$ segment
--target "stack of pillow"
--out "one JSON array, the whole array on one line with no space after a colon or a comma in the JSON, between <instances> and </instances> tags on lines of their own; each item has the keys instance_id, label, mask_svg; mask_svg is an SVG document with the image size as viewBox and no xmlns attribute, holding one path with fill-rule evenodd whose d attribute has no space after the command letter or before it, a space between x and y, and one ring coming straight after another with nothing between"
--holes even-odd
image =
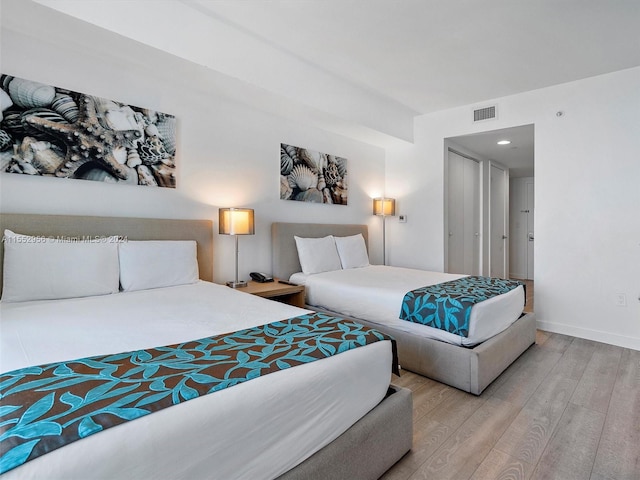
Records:
<instances>
[{"instance_id":1,"label":"stack of pillow","mask_svg":"<svg viewBox=\"0 0 640 480\"><path fill-rule=\"evenodd\" d=\"M320 238L306 238L295 236L295 240L301 267L304 274L312 274L344 269L357 268L369 266L369 260L365 242L361 233L353 236L341 237L335 237L331 235Z\"/></svg>"},{"instance_id":2,"label":"stack of pillow","mask_svg":"<svg viewBox=\"0 0 640 480\"><path fill-rule=\"evenodd\" d=\"M199 279L195 241L126 241L116 236L84 238L57 238L37 237L17 234L9 230L4 231L4 257L2 302L17 302L37 300L49 300L111 294L121 291L132 291L194 283Z\"/></svg>"}]
</instances>

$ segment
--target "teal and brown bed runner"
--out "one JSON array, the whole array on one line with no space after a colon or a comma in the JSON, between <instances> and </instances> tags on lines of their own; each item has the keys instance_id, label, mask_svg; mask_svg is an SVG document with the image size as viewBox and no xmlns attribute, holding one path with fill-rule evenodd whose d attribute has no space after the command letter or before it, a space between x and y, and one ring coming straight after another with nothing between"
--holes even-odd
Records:
<instances>
[{"instance_id":1,"label":"teal and brown bed runner","mask_svg":"<svg viewBox=\"0 0 640 480\"><path fill-rule=\"evenodd\" d=\"M474 276L469 276L451 281L419 288L405 294L402 305L400 315L401 319L425 325L443 330L459 336L467 337L469 333L469 323L471 311L473 305L514 289L523 284L518 281L490 277Z\"/></svg>"},{"instance_id":2,"label":"teal and brown bed runner","mask_svg":"<svg viewBox=\"0 0 640 480\"><path fill-rule=\"evenodd\" d=\"M239 331L167 346L110 355L106 355L25 368L0 375L0 474L55 449L108 428L171 406L271 373L332 356L351 349L391 338L357 323L318 313L312 313L297 317ZM397 373L396 343L392 341L394 353L394 369Z\"/></svg>"}]
</instances>

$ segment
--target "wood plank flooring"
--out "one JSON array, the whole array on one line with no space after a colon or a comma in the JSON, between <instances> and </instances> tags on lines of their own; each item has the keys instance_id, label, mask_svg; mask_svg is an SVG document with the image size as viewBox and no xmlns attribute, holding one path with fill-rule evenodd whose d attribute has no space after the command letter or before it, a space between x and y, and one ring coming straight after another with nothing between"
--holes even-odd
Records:
<instances>
[{"instance_id":1,"label":"wood plank flooring","mask_svg":"<svg viewBox=\"0 0 640 480\"><path fill-rule=\"evenodd\" d=\"M583 480L640 480L640 352L568 336L539 331L536 342L478 397L409 372L394 378L393 383L409 388L413 391L414 411L414 441L412 450L383 476L383 480L453 479L458 480L524 479Z\"/></svg>"}]
</instances>

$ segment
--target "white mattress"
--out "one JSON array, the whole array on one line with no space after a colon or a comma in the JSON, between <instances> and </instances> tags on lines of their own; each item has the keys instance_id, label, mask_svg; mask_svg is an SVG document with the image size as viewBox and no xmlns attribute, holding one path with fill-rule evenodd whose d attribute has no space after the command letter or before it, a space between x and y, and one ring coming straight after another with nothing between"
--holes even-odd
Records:
<instances>
[{"instance_id":1,"label":"white mattress","mask_svg":"<svg viewBox=\"0 0 640 480\"><path fill-rule=\"evenodd\" d=\"M40 478L63 479L229 479L270 479L284 473L336 438L383 399L390 381L391 342L378 342L336 356L271 374L177 405L106 430L37 458L4 474L2 480ZM299 315L306 311L206 282L198 284L80 299L19 303L0 303L0 367L3 372L31 365L169 344L237 330Z\"/></svg>"},{"instance_id":2,"label":"white mattress","mask_svg":"<svg viewBox=\"0 0 640 480\"><path fill-rule=\"evenodd\" d=\"M420 336L436 339L458 345L474 346L503 331L517 319L523 310L525 296L523 286L506 293L477 304L472 307L468 337L458 336L442 330L399 319L402 302L405 294L411 290L464 277L460 275L387 266L372 265L367 267L332 271L309 275L298 273L291 275L290 282L306 286L306 303L312 306L336 312L342 315L358 318Z\"/></svg>"}]
</instances>

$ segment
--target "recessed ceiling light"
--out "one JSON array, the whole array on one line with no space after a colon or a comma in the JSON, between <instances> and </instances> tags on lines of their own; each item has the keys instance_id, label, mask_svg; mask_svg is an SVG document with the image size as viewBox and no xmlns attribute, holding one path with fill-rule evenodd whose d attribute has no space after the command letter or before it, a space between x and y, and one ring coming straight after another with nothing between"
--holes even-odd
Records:
<instances>
[{"instance_id":1,"label":"recessed ceiling light","mask_svg":"<svg viewBox=\"0 0 640 480\"><path fill-rule=\"evenodd\" d=\"M507 145L511 143L511 141L507 140L502 140L497 142L498 145Z\"/></svg>"}]
</instances>

